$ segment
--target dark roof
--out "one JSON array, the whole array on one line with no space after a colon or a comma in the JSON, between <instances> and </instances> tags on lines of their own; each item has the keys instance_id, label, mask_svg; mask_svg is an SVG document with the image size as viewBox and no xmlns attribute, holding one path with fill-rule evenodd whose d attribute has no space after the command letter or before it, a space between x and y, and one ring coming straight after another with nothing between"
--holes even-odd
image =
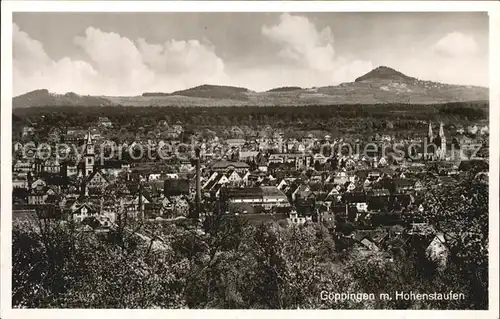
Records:
<instances>
[{"instance_id":1,"label":"dark roof","mask_svg":"<svg viewBox=\"0 0 500 319\"><path fill-rule=\"evenodd\" d=\"M452 177L448 176L438 176L437 178L439 182L440 185L448 185L456 183L456 179Z\"/></svg>"},{"instance_id":2,"label":"dark roof","mask_svg":"<svg viewBox=\"0 0 500 319\"><path fill-rule=\"evenodd\" d=\"M363 192L353 192L351 193L345 193L342 198L344 202L351 203L360 203L365 202L367 201L367 197L365 193Z\"/></svg>"},{"instance_id":3,"label":"dark roof","mask_svg":"<svg viewBox=\"0 0 500 319\"><path fill-rule=\"evenodd\" d=\"M172 196L185 195L189 194L190 184L189 180L187 179L168 179L164 181L164 190L165 196Z\"/></svg>"},{"instance_id":4,"label":"dark roof","mask_svg":"<svg viewBox=\"0 0 500 319\"><path fill-rule=\"evenodd\" d=\"M262 195L265 196L279 196L286 197L286 195L276 187L274 186L263 186L261 187L262 191Z\"/></svg>"},{"instance_id":5,"label":"dark roof","mask_svg":"<svg viewBox=\"0 0 500 319\"><path fill-rule=\"evenodd\" d=\"M213 169L227 169L231 167L238 168L249 168L249 166L247 163L243 162L238 162L222 161L221 161L213 163L210 167Z\"/></svg>"},{"instance_id":6,"label":"dark roof","mask_svg":"<svg viewBox=\"0 0 500 319\"><path fill-rule=\"evenodd\" d=\"M346 206L344 205L340 206L337 205L333 206L331 208L334 213L340 213L342 214L346 212Z\"/></svg>"},{"instance_id":7,"label":"dark roof","mask_svg":"<svg viewBox=\"0 0 500 319\"><path fill-rule=\"evenodd\" d=\"M217 176L217 177L213 179L209 182L208 183L204 188L206 190L210 190L216 186L221 177L222 176Z\"/></svg>"},{"instance_id":8,"label":"dark roof","mask_svg":"<svg viewBox=\"0 0 500 319\"><path fill-rule=\"evenodd\" d=\"M230 198L262 198L263 194L263 191L261 187L251 187L247 188L229 188L225 191L227 191L227 196Z\"/></svg>"},{"instance_id":9,"label":"dark roof","mask_svg":"<svg viewBox=\"0 0 500 319\"><path fill-rule=\"evenodd\" d=\"M116 168L119 169L121 168L123 164L127 164L127 162L126 161L118 160L106 160L108 161L104 161L103 165L100 167L108 169Z\"/></svg>"},{"instance_id":10,"label":"dark roof","mask_svg":"<svg viewBox=\"0 0 500 319\"><path fill-rule=\"evenodd\" d=\"M372 189L370 193L371 196L376 197L385 196L389 196L390 194L389 190L384 188L380 189Z\"/></svg>"},{"instance_id":11,"label":"dark roof","mask_svg":"<svg viewBox=\"0 0 500 319\"><path fill-rule=\"evenodd\" d=\"M49 175L47 175L44 179L47 185L58 185L60 186L69 184L69 178L63 176L51 174Z\"/></svg>"},{"instance_id":12,"label":"dark roof","mask_svg":"<svg viewBox=\"0 0 500 319\"><path fill-rule=\"evenodd\" d=\"M462 160L459 166L459 170L463 171L470 170L484 171L488 171L489 167L489 165L487 161L482 159L474 159L470 160Z\"/></svg>"},{"instance_id":13,"label":"dark roof","mask_svg":"<svg viewBox=\"0 0 500 319\"><path fill-rule=\"evenodd\" d=\"M414 186L414 182L412 180L406 179L393 179L393 182L396 187L410 187Z\"/></svg>"},{"instance_id":14,"label":"dark roof","mask_svg":"<svg viewBox=\"0 0 500 319\"><path fill-rule=\"evenodd\" d=\"M87 182L93 179L98 172L102 177L103 177L105 181L109 183L108 179L104 176L104 174L98 170L94 170L90 175L86 177L85 181Z\"/></svg>"}]
</instances>

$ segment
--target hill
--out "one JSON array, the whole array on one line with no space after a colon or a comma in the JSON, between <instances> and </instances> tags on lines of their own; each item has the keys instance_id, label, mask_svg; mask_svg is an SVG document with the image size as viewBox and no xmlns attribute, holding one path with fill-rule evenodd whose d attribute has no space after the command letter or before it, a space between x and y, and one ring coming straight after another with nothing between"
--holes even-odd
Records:
<instances>
[{"instance_id":1,"label":"hill","mask_svg":"<svg viewBox=\"0 0 500 319\"><path fill-rule=\"evenodd\" d=\"M374 80L389 80L403 82L411 82L417 79L408 76L400 72L388 67L384 66L380 66L362 76L355 79L355 82L358 82Z\"/></svg>"},{"instance_id":2,"label":"hill","mask_svg":"<svg viewBox=\"0 0 500 319\"><path fill-rule=\"evenodd\" d=\"M246 100L249 98L245 93L251 92L245 88L229 86L207 85L201 85L189 89L177 91L169 94L161 93L144 93L143 96L182 96L199 98L222 99Z\"/></svg>"},{"instance_id":3,"label":"hill","mask_svg":"<svg viewBox=\"0 0 500 319\"><path fill-rule=\"evenodd\" d=\"M140 96L110 96L102 97L78 95L74 93L69 93L61 95L50 93L46 90L38 90L13 98L13 107L46 106L104 106L111 105L134 106L178 106L182 107L195 106L295 106L318 105L359 104L389 104L393 103L414 104L430 104L454 102L485 101L489 100L489 89L484 87L455 85L421 80L404 74L386 66L380 66L350 82L343 83L339 85L310 88L286 87L275 88L264 92L255 92L242 87L209 85L203 85L170 93L144 93Z\"/></svg>"},{"instance_id":4,"label":"hill","mask_svg":"<svg viewBox=\"0 0 500 319\"><path fill-rule=\"evenodd\" d=\"M13 108L40 106L109 106L114 104L109 99L95 96L84 96L71 92L64 94L54 94L45 89L32 91L27 93L13 98Z\"/></svg>"},{"instance_id":5,"label":"hill","mask_svg":"<svg viewBox=\"0 0 500 319\"><path fill-rule=\"evenodd\" d=\"M271 89L266 92L287 92L301 90L303 89L301 87L293 86L289 86L287 87L283 87Z\"/></svg>"}]
</instances>

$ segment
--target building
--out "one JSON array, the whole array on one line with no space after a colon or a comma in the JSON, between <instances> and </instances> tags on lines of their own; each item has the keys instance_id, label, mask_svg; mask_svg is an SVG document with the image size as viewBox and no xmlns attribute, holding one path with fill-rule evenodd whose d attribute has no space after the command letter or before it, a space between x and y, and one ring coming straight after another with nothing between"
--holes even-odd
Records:
<instances>
[{"instance_id":1,"label":"building","mask_svg":"<svg viewBox=\"0 0 500 319\"><path fill-rule=\"evenodd\" d=\"M102 173L101 171L97 170L91 173L86 179L85 184L88 189L94 191L100 191L107 187L109 185L109 181L107 179Z\"/></svg>"},{"instance_id":2,"label":"building","mask_svg":"<svg viewBox=\"0 0 500 319\"><path fill-rule=\"evenodd\" d=\"M176 178L174 179L166 179L164 182L164 196L167 197L185 195L189 195L190 191L190 184L188 179L184 179Z\"/></svg>"},{"instance_id":3,"label":"building","mask_svg":"<svg viewBox=\"0 0 500 319\"><path fill-rule=\"evenodd\" d=\"M244 139L227 139L226 142L229 148L239 148L243 146L246 142L246 140Z\"/></svg>"},{"instance_id":4,"label":"building","mask_svg":"<svg viewBox=\"0 0 500 319\"><path fill-rule=\"evenodd\" d=\"M232 170L236 171L238 173L242 174L246 173L249 169L250 167L247 163L241 162L220 161L213 163L210 167L210 168L212 172L228 172Z\"/></svg>"},{"instance_id":5,"label":"building","mask_svg":"<svg viewBox=\"0 0 500 319\"><path fill-rule=\"evenodd\" d=\"M110 121L108 117L99 117L98 125L102 127L109 128L113 126L111 121Z\"/></svg>"},{"instance_id":6,"label":"building","mask_svg":"<svg viewBox=\"0 0 500 319\"><path fill-rule=\"evenodd\" d=\"M438 136L434 136L432 128L432 123L429 121L428 135L426 140L428 144L425 150L426 159L438 159L442 160L446 159L447 146L446 145L446 137L444 131L444 125L441 121Z\"/></svg>"},{"instance_id":7,"label":"building","mask_svg":"<svg viewBox=\"0 0 500 319\"><path fill-rule=\"evenodd\" d=\"M84 161L83 168L83 176L90 176L94 170L95 160L94 143L93 143L91 134L90 130L88 131L85 148L85 153L83 156Z\"/></svg>"},{"instance_id":8,"label":"building","mask_svg":"<svg viewBox=\"0 0 500 319\"><path fill-rule=\"evenodd\" d=\"M290 206L287 198L285 194L274 186L266 186L262 187L234 188L229 188L225 190L229 202L235 204L250 204L253 206L260 206L268 210L277 207L286 207Z\"/></svg>"}]
</instances>

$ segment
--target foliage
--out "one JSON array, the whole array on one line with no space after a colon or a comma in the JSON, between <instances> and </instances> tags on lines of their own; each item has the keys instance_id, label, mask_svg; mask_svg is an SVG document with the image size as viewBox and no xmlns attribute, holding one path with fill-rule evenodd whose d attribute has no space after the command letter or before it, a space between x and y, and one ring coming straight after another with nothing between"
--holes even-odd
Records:
<instances>
[{"instance_id":1,"label":"foliage","mask_svg":"<svg viewBox=\"0 0 500 319\"><path fill-rule=\"evenodd\" d=\"M449 238L446 244L450 252L448 267L443 271L434 266L419 249L406 249L406 253L392 256L389 252L360 250L350 236L341 234L342 223L338 222L337 229L319 224L291 225L274 222L250 224L241 218L219 215L207 219L202 231L173 225L150 225L126 226L134 231L145 231L153 238L161 237L165 248L152 249L152 243L142 242L120 227L106 235L92 232L79 233L73 225L41 220L38 224L15 223L13 227L13 285L12 302L15 307L144 308L259 308L286 309L309 308L364 309L487 309L488 281L488 211L487 186L471 176L454 185L444 186L429 182L429 191L426 197L424 219ZM378 294L402 291L446 293L451 290L466 294L466 299L453 301L381 300ZM377 298L373 300L347 300L336 302L321 298L322 292L345 293L373 293Z\"/></svg>"},{"instance_id":2,"label":"foliage","mask_svg":"<svg viewBox=\"0 0 500 319\"><path fill-rule=\"evenodd\" d=\"M425 220L436 227L448 239L446 243L451 253L452 265L454 265L453 272L461 280L466 282L469 297L475 308L485 307L488 303L488 238L489 230L488 221L489 217L488 212L488 184L475 178L474 174L469 174L461 182L445 187L429 182L428 189L432 190L426 193L426 199Z\"/></svg>"},{"instance_id":3,"label":"foliage","mask_svg":"<svg viewBox=\"0 0 500 319\"><path fill-rule=\"evenodd\" d=\"M291 113L289 107L278 106L268 107L251 106L241 107L134 107L106 106L79 108L53 106L15 109L14 114L17 124L27 119L36 123L40 129L34 136L46 136L49 128L55 126L64 129L68 127L87 127L95 125L99 117L107 116L117 128L106 133L109 140L132 141L137 135L142 136L152 131L165 139L171 134L156 126L161 121L167 121L168 125L183 123L186 132L196 127L196 131L207 130L220 136L231 135L227 128L245 128L244 135L253 134L268 126L285 130L290 134L296 134L302 131L313 130L325 131L331 134L346 133L358 134L363 131L370 134L374 132L389 131L407 136L409 130L425 132L428 126L427 120L442 121L447 125L467 124L473 121L488 119L488 102L456 103L425 105L391 104L377 105L310 105L306 107L296 106ZM134 116L138 111L142 116Z\"/></svg>"}]
</instances>

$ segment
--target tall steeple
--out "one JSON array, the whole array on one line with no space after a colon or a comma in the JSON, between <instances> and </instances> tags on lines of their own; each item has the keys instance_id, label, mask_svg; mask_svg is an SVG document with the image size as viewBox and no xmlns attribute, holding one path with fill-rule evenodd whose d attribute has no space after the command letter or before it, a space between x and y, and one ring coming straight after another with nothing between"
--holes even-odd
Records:
<instances>
[{"instance_id":1,"label":"tall steeple","mask_svg":"<svg viewBox=\"0 0 500 319\"><path fill-rule=\"evenodd\" d=\"M444 137L444 129L443 122L440 123L439 135L441 138Z\"/></svg>"},{"instance_id":2,"label":"tall steeple","mask_svg":"<svg viewBox=\"0 0 500 319\"><path fill-rule=\"evenodd\" d=\"M439 136L441 141L441 159L445 159L446 157L446 153L447 149L446 144L446 139L444 131L444 126L442 121L440 124Z\"/></svg>"},{"instance_id":3,"label":"tall steeple","mask_svg":"<svg viewBox=\"0 0 500 319\"><path fill-rule=\"evenodd\" d=\"M85 150L84 161L84 170L85 176L89 176L94 171L95 155L94 150L94 146L91 135L90 128L87 135Z\"/></svg>"},{"instance_id":4,"label":"tall steeple","mask_svg":"<svg viewBox=\"0 0 500 319\"><path fill-rule=\"evenodd\" d=\"M93 144L92 142L91 131L89 127L87 134L87 138L86 143L87 145L92 144Z\"/></svg>"},{"instance_id":5,"label":"tall steeple","mask_svg":"<svg viewBox=\"0 0 500 319\"><path fill-rule=\"evenodd\" d=\"M434 138L432 129L432 125L431 121L429 121L428 136L429 142L432 142Z\"/></svg>"}]
</instances>

